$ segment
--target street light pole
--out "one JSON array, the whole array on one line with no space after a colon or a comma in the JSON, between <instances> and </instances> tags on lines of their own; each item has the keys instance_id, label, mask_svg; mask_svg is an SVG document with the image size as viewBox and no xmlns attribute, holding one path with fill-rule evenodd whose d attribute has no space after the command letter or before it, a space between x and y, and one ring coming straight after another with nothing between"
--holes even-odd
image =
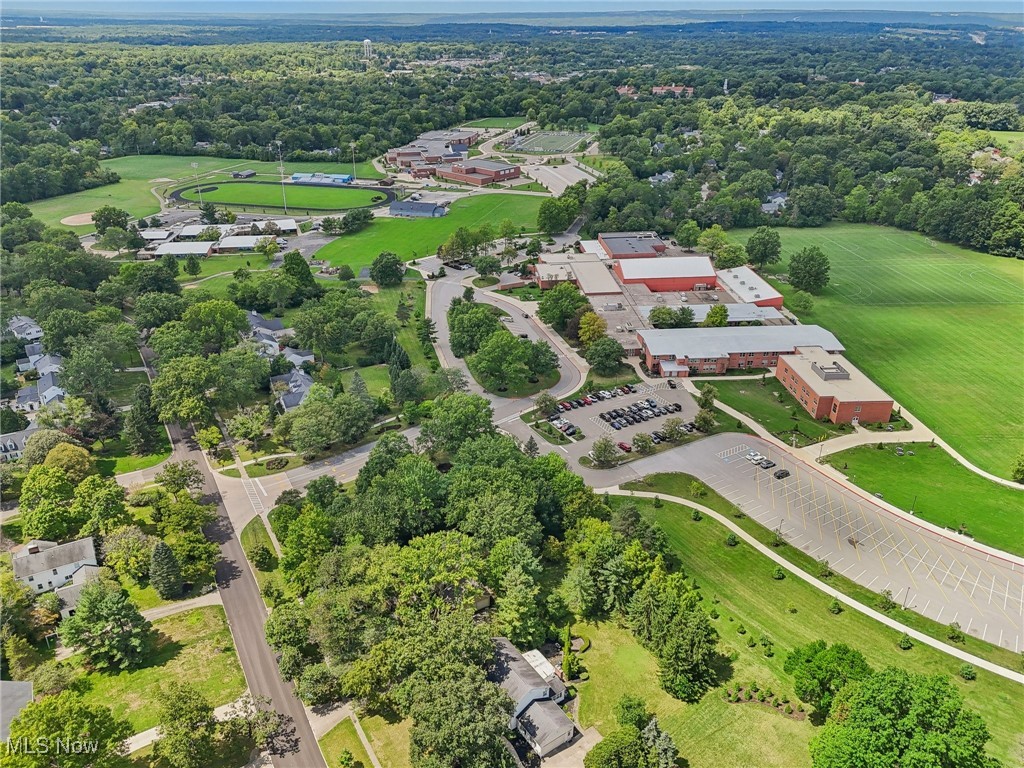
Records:
<instances>
[{"instance_id":1,"label":"street light pole","mask_svg":"<svg viewBox=\"0 0 1024 768\"><path fill-rule=\"evenodd\" d=\"M279 159L279 167L284 213L287 214L288 212L286 197L285 183L284 176L283 156L281 147L282 143L279 139L275 141L277 147Z\"/></svg>"},{"instance_id":2,"label":"street light pole","mask_svg":"<svg viewBox=\"0 0 1024 768\"><path fill-rule=\"evenodd\" d=\"M198 168L199 164L197 162L193 162L190 164L194 171L196 184L196 189L199 196L199 201L201 206L203 205L202 192L199 184L198 177Z\"/></svg>"},{"instance_id":3,"label":"street light pole","mask_svg":"<svg viewBox=\"0 0 1024 768\"><path fill-rule=\"evenodd\" d=\"M357 177L356 168L355 151L356 145L356 141L350 141L350 147L352 151L353 179L354 182Z\"/></svg>"}]
</instances>

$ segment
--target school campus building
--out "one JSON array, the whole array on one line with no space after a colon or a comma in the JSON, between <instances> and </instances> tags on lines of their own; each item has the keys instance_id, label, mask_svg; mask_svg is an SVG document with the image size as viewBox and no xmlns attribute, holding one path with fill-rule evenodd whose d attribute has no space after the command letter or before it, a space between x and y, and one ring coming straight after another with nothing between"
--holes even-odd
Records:
<instances>
[{"instance_id":1,"label":"school campus building","mask_svg":"<svg viewBox=\"0 0 1024 768\"><path fill-rule=\"evenodd\" d=\"M866 422L870 423L889 422L894 403L892 399L879 387L841 355L828 353L820 347L800 347L791 355L779 356L775 376L814 419L826 418L837 424Z\"/></svg>"}]
</instances>

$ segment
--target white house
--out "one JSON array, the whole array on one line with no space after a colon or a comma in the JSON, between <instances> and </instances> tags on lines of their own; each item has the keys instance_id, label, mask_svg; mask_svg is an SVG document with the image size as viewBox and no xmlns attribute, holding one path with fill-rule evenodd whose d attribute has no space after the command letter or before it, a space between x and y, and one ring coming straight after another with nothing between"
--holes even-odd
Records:
<instances>
[{"instance_id":1,"label":"white house","mask_svg":"<svg viewBox=\"0 0 1024 768\"><path fill-rule=\"evenodd\" d=\"M62 544L56 542L41 540L32 540L14 553L12 562L15 576L18 580L27 585L36 593L47 592L63 586L73 579L76 572L84 566L98 566L94 541L91 536Z\"/></svg>"},{"instance_id":2,"label":"white house","mask_svg":"<svg viewBox=\"0 0 1024 768\"><path fill-rule=\"evenodd\" d=\"M28 438L39 428L34 422L30 422L29 426L23 430L0 435L0 462L10 462L21 458Z\"/></svg>"},{"instance_id":3,"label":"white house","mask_svg":"<svg viewBox=\"0 0 1024 768\"><path fill-rule=\"evenodd\" d=\"M33 342L40 340L43 336L43 332L40 326L31 318L19 315L16 315L11 317L8 323L8 328L12 334L18 338L27 340Z\"/></svg>"},{"instance_id":4,"label":"white house","mask_svg":"<svg viewBox=\"0 0 1024 768\"><path fill-rule=\"evenodd\" d=\"M63 619L74 615L82 589L89 582L99 577L100 566L86 564L78 568L74 573L71 581L63 586L55 589L55 593L60 600L60 613Z\"/></svg>"},{"instance_id":5,"label":"white house","mask_svg":"<svg viewBox=\"0 0 1024 768\"><path fill-rule=\"evenodd\" d=\"M34 386L30 384L18 391L13 406L15 410L26 412L38 411L42 406L55 401L62 402L67 395L66 391L59 385L55 371L40 376Z\"/></svg>"}]
</instances>

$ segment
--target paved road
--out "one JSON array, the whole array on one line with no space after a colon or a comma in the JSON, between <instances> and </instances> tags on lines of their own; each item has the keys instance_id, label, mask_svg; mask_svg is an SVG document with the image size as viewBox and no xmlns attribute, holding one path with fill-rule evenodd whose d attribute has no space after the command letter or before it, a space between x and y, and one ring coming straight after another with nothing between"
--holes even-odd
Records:
<instances>
[{"instance_id":1,"label":"paved road","mask_svg":"<svg viewBox=\"0 0 1024 768\"><path fill-rule=\"evenodd\" d=\"M217 505L218 518L205 532L208 538L220 546L221 558L216 567L216 578L238 656L250 690L253 694L269 697L275 710L290 718L289 735L281 743L273 757L276 768L327 768L302 705L296 696L293 687L281 678L275 658L265 641L263 628L266 620L266 611L255 580L234 529L217 484L201 452L191 440L191 433L172 425L170 429L176 459L188 458L196 461L205 477L204 493Z\"/></svg>"}]
</instances>

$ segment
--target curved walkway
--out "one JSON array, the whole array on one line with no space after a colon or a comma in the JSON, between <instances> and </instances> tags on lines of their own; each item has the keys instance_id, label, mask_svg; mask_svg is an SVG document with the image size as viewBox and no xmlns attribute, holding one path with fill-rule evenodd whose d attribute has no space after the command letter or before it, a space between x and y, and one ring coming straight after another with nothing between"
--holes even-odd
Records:
<instances>
[{"instance_id":1,"label":"curved walkway","mask_svg":"<svg viewBox=\"0 0 1024 768\"><path fill-rule=\"evenodd\" d=\"M749 545L795 576L853 609L892 628L905 633L917 641L1012 681L1024 684L1024 675L976 656L956 647L935 639L859 602L800 569L766 545L756 539L723 515L703 505L675 496L638 491L630 491L614 487L594 490L599 493L607 492L613 495L653 498L658 497L699 511L721 524Z\"/></svg>"}]
</instances>

